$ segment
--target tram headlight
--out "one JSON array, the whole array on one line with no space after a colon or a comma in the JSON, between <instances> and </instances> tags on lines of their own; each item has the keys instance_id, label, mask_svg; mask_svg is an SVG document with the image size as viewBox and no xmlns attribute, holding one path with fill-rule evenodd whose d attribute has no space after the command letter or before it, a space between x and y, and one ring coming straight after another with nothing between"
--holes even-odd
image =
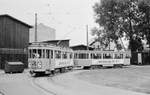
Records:
<instances>
[{"instance_id":1,"label":"tram headlight","mask_svg":"<svg viewBox=\"0 0 150 95\"><path fill-rule=\"evenodd\" d=\"M42 68L42 63L38 61L37 63L37 67L40 68Z\"/></svg>"}]
</instances>

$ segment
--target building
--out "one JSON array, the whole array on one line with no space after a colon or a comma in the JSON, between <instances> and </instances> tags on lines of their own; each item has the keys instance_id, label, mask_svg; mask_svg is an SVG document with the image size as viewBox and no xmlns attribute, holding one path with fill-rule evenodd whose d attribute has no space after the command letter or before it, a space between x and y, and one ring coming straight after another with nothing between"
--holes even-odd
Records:
<instances>
[{"instance_id":1,"label":"building","mask_svg":"<svg viewBox=\"0 0 150 95\"><path fill-rule=\"evenodd\" d=\"M110 42L110 44L106 47L100 43L101 42L94 40L96 41L92 41L89 45L91 47L95 49L96 50L107 50L105 51L110 50L111 51L118 50L116 45L115 42ZM124 49L124 48L121 43L118 45L121 45L122 49L123 51Z\"/></svg>"},{"instance_id":2,"label":"building","mask_svg":"<svg viewBox=\"0 0 150 95\"><path fill-rule=\"evenodd\" d=\"M69 41L70 43L70 39L64 39L62 40L53 40L43 41L41 42L46 43L58 46L63 47L69 48L68 47L70 46Z\"/></svg>"},{"instance_id":3,"label":"building","mask_svg":"<svg viewBox=\"0 0 150 95\"><path fill-rule=\"evenodd\" d=\"M37 25L37 41L39 42L47 40L55 40L56 36L55 29L52 28L43 24L44 23L41 23ZM35 40L35 27L34 27L30 29L30 42L34 42Z\"/></svg>"},{"instance_id":4,"label":"building","mask_svg":"<svg viewBox=\"0 0 150 95\"><path fill-rule=\"evenodd\" d=\"M80 44L82 45L77 45L69 47L74 50L88 50L86 49L91 50L95 49L91 47L87 47L86 45Z\"/></svg>"},{"instance_id":5,"label":"building","mask_svg":"<svg viewBox=\"0 0 150 95\"><path fill-rule=\"evenodd\" d=\"M28 64L27 65L28 58L27 53L27 49L29 41L29 30L31 27L31 26L13 17L9 15L5 14L6 15L0 15L0 69L3 69L6 61L22 61L24 64L26 68Z\"/></svg>"}]
</instances>

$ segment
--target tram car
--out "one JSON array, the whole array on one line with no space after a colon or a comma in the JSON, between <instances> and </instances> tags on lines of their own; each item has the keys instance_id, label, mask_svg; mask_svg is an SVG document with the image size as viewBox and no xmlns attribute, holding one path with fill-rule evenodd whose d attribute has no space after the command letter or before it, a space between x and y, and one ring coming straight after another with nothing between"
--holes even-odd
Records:
<instances>
[{"instance_id":1,"label":"tram car","mask_svg":"<svg viewBox=\"0 0 150 95\"><path fill-rule=\"evenodd\" d=\"M94 68L109 67L121 67L126 65L130 65L130 60L131 52L129 51L96 51L80 50L76 50L78 51L74 51L74 63L76 67L82 67L84 69Z\"/></svg>"},{"instance_id":2,"label":"tram car","mask_svg":"<svg viewBox=\"0 0 150 95\"><path fill-rule=\"evenodd\" d=\"M64 48L48 44L49 43L31 43L33 44L29 45L28 50L29 51L28 54L28 60L30 72L32 76L36 76L34 75L42 73L47 74L51 74L57 72L65 72L67 70L71 70L73 67L74 66L73 61L73 51L69 48Z\"/></svg>"}]
</instances>

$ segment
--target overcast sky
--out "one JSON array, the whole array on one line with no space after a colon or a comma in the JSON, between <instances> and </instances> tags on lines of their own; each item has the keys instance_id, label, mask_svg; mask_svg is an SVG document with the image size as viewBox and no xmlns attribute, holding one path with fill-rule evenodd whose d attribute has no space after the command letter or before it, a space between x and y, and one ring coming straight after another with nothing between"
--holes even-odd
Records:
<instances>
[{"instance_id":1,"label":"overcast sky","mask_svg":"<svg viewBox=\"0 0 150 95\"><path fill-rule=\"evenodd\" d=\"M0 0L0 13L3 14L9 14L31 25L34 25L34 13L38 13L38 23L43 23L48 26L53 28L56 29L56 39L71 39L71 45L82 44L86 44L86 27L87 23L89 26L89 30L91 30L91 28L95 26L94 21L94 14L92 6L93 6L95 2L99 2L99 0Z\"/></svg>"}]
</instances>

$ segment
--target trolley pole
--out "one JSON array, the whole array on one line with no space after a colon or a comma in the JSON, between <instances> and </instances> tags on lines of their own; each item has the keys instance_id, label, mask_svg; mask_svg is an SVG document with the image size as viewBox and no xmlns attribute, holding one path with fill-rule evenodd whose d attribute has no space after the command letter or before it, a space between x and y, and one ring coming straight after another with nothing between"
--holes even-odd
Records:
<instances>
[{"instance_id":1,"label":"trolley pole","mask_svg":"<svg viewBox=\"0 0 150 95\"><path fill-rule=\"evenodd\" d=\"M86 32L87 36L86 39L87 37L87 50L89 50L89 46L88 37L88 25L86 25L86 29L87 33Z\"/></svg>"},{"instance_id":2,"label":"trolley pole","mask_svg":"<svg viewBox=\"0 0 150 95\"><path fill-rule=\"evenodd\" d=\"M37 13L35 13L35 42L37 42Z\"/></svg>"}]
</instances>

